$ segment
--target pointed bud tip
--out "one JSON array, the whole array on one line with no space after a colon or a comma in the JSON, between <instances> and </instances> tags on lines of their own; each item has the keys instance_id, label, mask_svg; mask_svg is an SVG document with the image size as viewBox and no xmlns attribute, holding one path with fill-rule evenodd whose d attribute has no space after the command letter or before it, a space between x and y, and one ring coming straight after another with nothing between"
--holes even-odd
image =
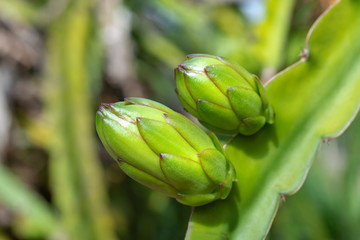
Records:
<instances>
[{"instance_id":1,"label":"pointed bud tip","mask_svg":"<svg viewBox=\"0 0 360 240\"><path fill-rule=\"evenodd\" d=\"M103 118L107 118L107 113L112 112L113 112L113 103L101 103L99 108L97 112L97 114L98 114Z\"/></svg>"},{"instance_id":2,"label":"pointed bud tip","mask_svg":"<svg viewBox=\"0 0 360 240\"><path fill-rule=\"evenodd\" d=\"M182 63L183 64L179 64L177 68L177 70L183 72L186 68L186 66Z\"/></svg>"},{"instance_id":3,"label":"pointed bud tip","mask_svg":"<svg viewBox=\"0 0 360 240\"><path fill-rule=\"evenodd\" d=\"M97 115L98 115L102 118L104 118L103 112L102 111L103 107L101 106L97 112L96 111Z\"/></svg>"},{"instance_id":4,"label":"pointed bud tip","mask_svg":"<svg viewBox=\"0 0 360 240\"><path fill-rule=\"evenodd\" d=\"M101 103L100 106L106 108L111 108L112 104L113 103Z\"/></svg>"},{"instance_id":5,"label":"pointed bud tip","mask_svg":"<svg viewBox=\"0 0 360 240\"><path fill-rule=\"evenodd\" d=\"M111 111L111 105L106 103L101 103L99 108L97 112L97 114L103 118L105 118L106 117L106 113L107 111Z\"/></svg>"},{"instance_id":6,"label":"pointed bud tip","mask_svg":"<svg viewBox=\"0 0 360 240\"><path fill-rule=\"evenodd\" d=\"M129 98L128 97L124 98L124 104L127 105L131 105L136 104L134 105L138 104L136 102L131 99L133 98Z\"/></svg>"}]
</instances>

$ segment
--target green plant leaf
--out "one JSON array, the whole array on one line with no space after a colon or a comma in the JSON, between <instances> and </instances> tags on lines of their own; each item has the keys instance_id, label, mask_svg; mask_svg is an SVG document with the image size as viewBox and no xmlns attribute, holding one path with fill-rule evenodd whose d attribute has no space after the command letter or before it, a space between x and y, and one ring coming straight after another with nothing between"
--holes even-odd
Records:
<instances>
[{"instance_id":1,"label":"green plant leaf","mask_svg":"<svg viewBox=\"0 0 360 240\"><path fill-rule=\"evenodd\" d=\"M296 64L277 75L266 87L269 100L275 111L276 115L275 124L264 127L259 133L249 137L238 136L229 143L226 149L226 154L235 166L238 180L228 198L203 207L195 208L190 221L186 238L199 240L204 239L261 239L265 238L279 204L279 199L285 195L293 194L300 188L312 163L312 159L322 139L327 139L335 137L342 133L357 113L360 103L360 27L360 1L345 0L336 4L317 21L310 32L305 51L310 55L303 58Z\"/></svg>"},{"instance_id":2,"label":"green plant leaf","mask_svg":"<svg viewBox=\"0 0 360 240\"><path fill-rule=\"evenodd\" d=\"M67 5L72 1L67 0L59 2L45 1L41 1L44 3L40 3L40 1L36 1L14 0L10 1L4 0L0 0L0 15L5 18L9 20L23 24L28 25L28 24L41 27L45 27L55 19L59 16L62 11L67 8Z\"/></svg>"},{"instance_id":3,"label":"green plant leaf","mask_svg":"<svg viewBox=\"0 0 360 240\"><path fill-rule=\"evenodd\" d=\"M68 8L57 17L48 28L47 37L48 50L47 55L47 74L44 88L46 108L45 112L49 125L50 136L49 149L50 156L49 167L50 182L53 195L53 201L59 211L67 239L91 240L102 239L115 239L115 231L111 215L107 206L106 191L101 165L96 153L94 124L95 120L92 105L94 101L94 90L90 87L100 80L101 65L95 58L102 58L102 54L98 32L95 31L96 27L94 8L96 1L88 0L72 1Z\"/></svg>"},{"instance_id":4,"label":"green plant leaf","mask_svg":"<svg viewBox=\"0 0 360 240\"><path fill-rule=\"evenodd\" d=\"M359 114L353 123L346 132L342 142L340 142L342 147L344 147L346 154L346 159L347 161L344 173L343 179L343 183L345 195L344 197L341 197L342 202L339 204L344 204L345 208L342 212L348 215L348 220L349 219L347 224L348 228L347 232L353 232L355 237L360 234L360 229L358 228L358 224L360 221L360 205L358 204L360 200L359 178L360 174L360 164L359 160L360 152L359 146L360 138L360 116Z\"/></svg>"},{"instance_id":5,"label":"green plant leaf","mask_svg":"<svg viewBox=\"0 0 360 240\"><path fill-rule=\"evenodd\" d=\"M48 238L52 236L59 226L55 213L43 198L38 194L36 192L32 191L24 184L4 166L0 164L0 204L9 208L15 215L16 219L15 224L16 231L22 236L26 236L28 238ZM2 239L1 232L0 233L0 239Z\"/></svg>"},{"instance_id":6,"label":"green plant leaf","mask_svg":"<svg viewBox=\"0 0 360 240\"><path fill-rule=\"evenodd\" d=\"M284 58L283 53L284 48L286 41L291 21L292 11L296 1L292 0L285 1L277 0L266 0L266 14L265 18L263 22L257 26L255 31L259 41L255 45L254 54L260 57L262 63L265 68L264 70L271 71L273 74L278 69Z\"/></svg>"},{"instance_id":7,"label":"green plant leaf","mask_svg":"<svg viewBox=\"0 0 360 240\"><path fill-rule=\"evenodd\" d=\"M35 20L38 16L39 12L37 8L30 3L26 1L17 0L11 1L4 0L0 0L0 12L2 16L19 22L25 23L34 22Z\"/></svg>"}]
</instances>

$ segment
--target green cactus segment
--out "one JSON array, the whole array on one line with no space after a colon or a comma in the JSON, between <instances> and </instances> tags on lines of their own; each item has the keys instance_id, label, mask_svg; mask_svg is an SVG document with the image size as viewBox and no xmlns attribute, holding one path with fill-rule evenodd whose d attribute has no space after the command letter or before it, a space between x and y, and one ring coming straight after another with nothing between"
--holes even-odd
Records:
<instances>
[{"instance_id":1,"label":"green cactus segment","mask_svg":"<svg viewBox=\"0 0 360 240\"><path fill-rule=\"evenodd\" d=\"M221 65L217 64L219 65L212 65L205 67L205 71L209 79L211 79L214 83L221 91L224 95L227 95L227 90L229 86L237 86L249 89L253 89L251 85L244 79L241 77L239 77L239 75L234 69L230 68L226 65Z\"/></svg>"},{"instance_id":2,"label":"green cactus segment","mask_svg":"<svg viewBox=\"0 0 360 240\"><path fill-rule=\"evenodd\" d=\"M233 110L240 120L241 119L245 119L250 117L254 117L262 114L263 108L262 102L258 94L257 94L253 91L245 88L239 87L229 87L228 90L228 94L232 107Z\"/></svg>"},{"instance_id":3,"label":"green cactus segment","mask_svg":"<svg viewBox=\"0 0 360 240\"><path fill-rule=\"evenodd\" d=\"M206 204L217 199L223 199L230 191L234 177L232 165L226 159L220 143L215 140L216 136L210 137L188 119L159 103L141 98L129 98L125 101L112 104L102 104L96 116L96 128L99 136L106 149L128 176L143 184L168 196L176 198L181 203L192 206L198 206Z\"/></svg>"},{"instance_id":4,"label":"green cactus segment","mask_svg":"<svg viewBox=\"0 0 360 240\"><path fill-rule=\"evenodd\" d=\"M200 163L204 171L209 178L216 184L220 184L224 182L228 173L227 168L227 162L225 157L215 149L204 149L199 155Z\"/></svg>"},{"instance_id":5,"label":"green cactus segment","mask_svg":"<svg viewBox=\"0 0 360 240\"><path fill-rule=\"evenodd\" d=\"M227 134L231 134L240 133L245 135L254 134L267 122L271 124L274 122L274 113L270 106L264 89L259 80L239 65L223 58L209 55L198 54L188 55L188 60L178 66L175 70L176 93L183 106L205 126L211 130ZM263 124L263 119L257 116L264 116L265 122ZM246 129L249 125L250 129Z\"/></svg>"},{"instance_id":6,"label":"green cactus segment","mask_svg":"<svg viewBox=\"0 0 360 240\"><path fill-rule=\"evenodd\" d=\"M217 201L207 206L195 209L191 217L186 237L187 240L211 240L265 239L280 203L284 196L294 194L302 185L322 140L336 137L346 129L359 111L360 101L360 1L341 0L336 3L318 19L311 29L305 49L309 52L309 58L304 58L299 62L280 73L265 87L271 104L276 112L276 120L272 126L268 125L264 127L255 135L249 137L239 135L226 145L226 156L234 164L238 180L232 187L231 193L225 201ZM278 3L273 6L273 1L269 1L274 8L284 5L284 1L274 1ZM270 115L271 110L262 117Z\"/></svg>"},{"instance_id":7,"label":"green cactus segment","mask_svg":"<svg viewBox=\"0 0 360 240\"><path fill-rule=\"evenodd\" d=\"M188 119L185 117L179 114L164 114L165 117L167 122L178 131L178 132L197 152L201 152L203 149L212 148L214 147L212 142L210 138L197 126Z\"/></svg>"},{"instance_id":8,"label":"green cactus segment","mask_svg":"<svg viewBox=\"0 0 360 240\"><path fill-rule=\"evenodd\" d=\"M226 108L222 106L203 100L198 100L197 105L197 109L200 116L200 119L209 124L213 126L221 126L220 131L225 133L229 131L231 131L229 132L236 131L237 127L238 129L239 121L235 114L230 108Z\"/></svg>"},{"instance_id":9,"label":"green cactus segment","mask_svg":"<svg viewBox=\"0 0 360 240\"><path fill-rule=\"evenodd\" d=\"M146 172L134 167L127 163L122 161L118 161L118 163L122 170L130 177L134 180L148 187L158 191L170 197L176 197L177 195L177 190L173 187L161 180L147 173Z\"/></svg>"},{"instance_id":10,"label":"green cactus segment","mask_svg":"<svg viewBox=\"0 0 360 240\"><path fill-rule=\"evenodd\" d=\"M183 157L192 159L196 159L196 152L189 144L172 126L167 123L145 118L137 118L137 125L140 133L144 140L153 151L157 154L166 153L183 156ZM170 138L167 136L173 136Z\"/></svg>"},{"instance_id":11,"label":"green cactus segment","mask_svg":"<svg viewBox=\"0 0 360 240\"><path fill-rule=\"evenodd\" d=\"M169 154L160 154L160 165L163 172L166 177L169 181L180 193L185 194L191 194L206 193L210 192L214 189L214 185L204 172L202 169L201 165L197 162L190 159L175 155ZM191 188L188 187L191 186Z\"/></svg>"}]
</instances>

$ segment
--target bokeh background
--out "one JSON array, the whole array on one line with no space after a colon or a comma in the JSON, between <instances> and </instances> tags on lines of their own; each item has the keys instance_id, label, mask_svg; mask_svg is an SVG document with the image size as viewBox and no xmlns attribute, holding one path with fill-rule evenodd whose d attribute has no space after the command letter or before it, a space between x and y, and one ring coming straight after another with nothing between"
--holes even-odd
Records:
<instances>
[{"instance_id":1,"label":"bokeh background","mask_svg":"<svg viewBox=\"0 0 360 240\"><path fill-rule=\"evenodd\" d=\"M264 83L275 74L300 59L308 30L319 15L335 1L327 0L165 0L0 0L0 240L53 239L96 240L129 239L183 239L191 209L138 184L127 177L105 151L96 135L94 117L100 102L117 102L128 96L147 97L167 105L186 115L174 93L173 70L189 53L204 53L224 56L236 61L260 77ZM308 177L300 191L282 202L268 239L357 239L360 235L360 121L359 116L341 137L322 144L316 156Z\"/></svg>"}]
</instances>

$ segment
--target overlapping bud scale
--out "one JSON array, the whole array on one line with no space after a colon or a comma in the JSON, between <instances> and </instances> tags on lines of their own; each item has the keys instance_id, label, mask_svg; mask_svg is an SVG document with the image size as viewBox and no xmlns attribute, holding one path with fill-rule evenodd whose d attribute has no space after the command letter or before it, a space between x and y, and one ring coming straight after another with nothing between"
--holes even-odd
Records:
<instances>
[{"instance_id":1,"label":"overlapping bud scale","mask_svg":"<svg viewBox=\"0 0 360 240\"><path fill-rule=\"evenodd\" d=\"M97 113L96 124L98 134L105 147L112 157L117 160L123 171L129 176L135 180L153 189L175 198L181 203L192 206L200 206L218 199L225 199L230 192L235 175L231 163L226 159L221 146L214 134L206 135L202 130L189 120L180 114L161 104L153 101L141 98L129 98L122 102L111 104L103 104Z\"/></svg>"},{"instance_id":2,"label":"overlapping bud scale","mask_svg":"<svg viewBox=\"0 0 360 240\"><path fill-rule=\"evenodd\" d=\"M264 89L257 77L251 74L239 65L223 58L209 55L194 54L188 56L186 61L178 66L175 70L176 94L187 111L197 118L207 128L214 131L227 134L234 134L239 133L245 135L250 135L255 133L267 123L273 123L274 118L274 114L272 109L268 102Z\"/></svg>"}]
</instances>

